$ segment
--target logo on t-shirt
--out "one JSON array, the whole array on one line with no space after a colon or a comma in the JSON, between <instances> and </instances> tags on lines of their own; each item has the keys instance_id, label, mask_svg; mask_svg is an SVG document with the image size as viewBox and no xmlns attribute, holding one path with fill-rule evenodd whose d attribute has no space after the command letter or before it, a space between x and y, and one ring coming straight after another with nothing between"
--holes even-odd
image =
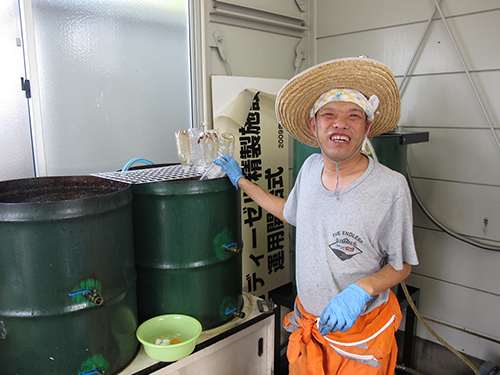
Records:
<instances>
[{"instance_id":1,"label":"logo on t-shirt","mask_svg":"<svg viewBox=\"0 0 500 375\"><path fill-rule=\"evenodd\" d=\"M360 237L351 232L344 231L340 231L333 234L334 242L328 245L333 252L340 260L344 261L350 259L354 256L363 252L358 248L358 244L363 242Z\"/></svg>"}]
</instances>

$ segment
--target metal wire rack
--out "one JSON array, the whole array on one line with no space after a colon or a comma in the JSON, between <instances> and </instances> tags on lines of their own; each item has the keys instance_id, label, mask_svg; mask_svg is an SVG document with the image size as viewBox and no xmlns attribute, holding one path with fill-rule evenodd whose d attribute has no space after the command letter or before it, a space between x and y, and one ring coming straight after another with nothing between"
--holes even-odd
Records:
<instances>
[{"instance_id":1,"label":"metal wire rack","mask_svg":"<svg viewBox=\"0 0 500 375\"><path fill-rule=\"evenodd\" d=\"M135 184L158 182L194 178L198 177L199 179L206 171L206 169L201 167L176 165L167 166L141 169L137 169L125 171L107 172L92 174L94 176L126 183Z\"/></svg>"}]
</instances>

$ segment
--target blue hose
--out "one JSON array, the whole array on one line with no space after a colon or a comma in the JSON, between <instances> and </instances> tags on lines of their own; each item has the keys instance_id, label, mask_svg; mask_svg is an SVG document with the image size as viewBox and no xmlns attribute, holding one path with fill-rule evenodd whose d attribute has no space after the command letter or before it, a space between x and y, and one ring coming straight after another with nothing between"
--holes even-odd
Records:
<instances>
[{"instance_id":1,"label":"blue hose","mask_svg":"<svg viewBox=\"0 0 500 375\"><path fill-rule=\"evenodd\" d=\"M101 375L101 372L100 372L96 370L92 370L84 372L83 372L78 375L88 375L97 374Z\"/></svg>"},{"instance_id":2,"label":"blue hose","mask_svg":"<svg viewBox=\"0 0 500 375\"><path fill-rule=\"evenodd\" d=\"M138 157L136 158L134 158L127 162L121 170L124 171L128 171L130 167L134 164L138 162L141 162L147 165L153 165L154 163L147 159Z\"/></svg>"}]
</instances>

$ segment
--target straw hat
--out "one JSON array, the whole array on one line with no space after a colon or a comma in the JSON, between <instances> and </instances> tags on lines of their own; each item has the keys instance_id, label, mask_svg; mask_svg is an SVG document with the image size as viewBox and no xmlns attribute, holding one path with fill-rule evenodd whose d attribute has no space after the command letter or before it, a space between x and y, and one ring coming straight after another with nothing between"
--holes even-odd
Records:
<instances>
[{"instance_id":1,"label":"straw hat","mask_svg":"<svg viewBox=\"0 0 500 375\"><path fill-rule=\"evenodd\" d=\"M374 137L391 130L396 126L400 118L401 106L400 94L393 74L389 68L376 60L360 57L331 60L312 67L295 76L282 87L276 99L276 116L279 122L293 138L309 146L318 147L317 141L314 135L310 130L308 120L311 109L320 95L329 90L337 88L350 88L361 92L368 98L374 94L378 96L380 103L377 109L369 137Z\"/></svg>"}]
</instances>

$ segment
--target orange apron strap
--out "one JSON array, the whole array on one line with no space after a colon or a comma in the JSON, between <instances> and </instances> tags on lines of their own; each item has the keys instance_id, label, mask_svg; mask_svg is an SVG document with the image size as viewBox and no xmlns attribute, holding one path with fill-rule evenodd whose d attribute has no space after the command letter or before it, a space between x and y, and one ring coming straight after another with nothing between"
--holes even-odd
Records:
<instances>
[{"instance_id":1,"label":"orange apron strap","mask_svg":"<svg viewBox=\"0 0 500 375\"><path fill-rule=\"evenodd\" d=\"M303 347L306 347L307 354L306 373L321 375L325 375L323 368L323 349L327 343L325 339L319 332L315 323L316 317L306 312L300 302L298 296L295 302L295 306L299 311L295 313L295 319L298 326L290 335L288 343L287 356L289 363L294 364L304 351ZM292 326L290 319L294 311L286 315L284 322L285 327Z\"/></svg>"},{"instance_id":2,"label":"orange apron strap","mask_svg":"<svg viewBox=\"0 0 500 375\"><path fill-rule=\"evenodd\" d=\"M369 313L360 317L348 332L334 332L324 337L319 333L315 322L316 317L305 312L298 297L296 303L297 312L288 314L285 318L284 325L290 327L296 319L298 327L290 336L287 354L290 364L290 375L316 374L325 375L341 373L363 375L393 375L397 358L397 344L395 338L395 333L401 321L401 313L397 299L391 291L388 302L376 308Z\"/></svg>"}]
</instances>

